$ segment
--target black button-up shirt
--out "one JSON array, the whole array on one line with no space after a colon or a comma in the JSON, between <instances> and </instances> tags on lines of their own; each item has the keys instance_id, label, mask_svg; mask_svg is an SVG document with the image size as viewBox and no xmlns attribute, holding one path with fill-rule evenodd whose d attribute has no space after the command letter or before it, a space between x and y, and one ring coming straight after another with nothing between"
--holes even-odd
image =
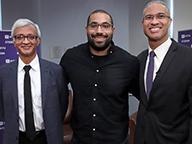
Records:
<instances>
[{"instance_id":1,"label":"black button-up shirt","mask_svg":"<svg viewBox=\"0 0 192 144\"><path fill-rule=\"evenodd\" d=\"M68 81L71 85L73 90L74 100L73 105L72 122L72 126L74 133L74 143L83 144L120 144L127 143L128 127L128 92L135 94L133 95L138 95L139 64L137 58L131 55L124 50L114 45L112 45L108 52L108 55L104 56L95 56L90 53L89 48L87 43L73 48L72 49L68 49L62 58L60 63L64 70L64 74Z\"/></svg>"}]
</instances>

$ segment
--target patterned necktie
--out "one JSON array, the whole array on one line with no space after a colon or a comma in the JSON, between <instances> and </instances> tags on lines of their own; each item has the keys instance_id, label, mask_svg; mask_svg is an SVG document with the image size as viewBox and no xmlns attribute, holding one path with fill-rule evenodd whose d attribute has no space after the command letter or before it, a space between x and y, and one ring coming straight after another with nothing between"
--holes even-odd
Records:
<instances>
[{"instance_id":1,"label":"patterned necktie","mask_svg":"<svg viewBox=\"0 0 192 144\"><path fill-rule=\"evenodd\" d=\"M153 82L153 78L154 66L154 59L155 55L154 51L151 51L149 57L148 69L147 69L146 84L147 96L149 97L150 92L152 87Z\"/></svg>"},{"instance_id":2,"label":"patterned necktie","mask_svg":"<svg viewBox=\"0 0 192 144\"><path fill-rule=\"evenodd\" d=\"M24 101L25 115L25 119L26 135L27 137L32 140L35 136L35 128L34 124L33 111L32 101L31 86L29 71L31 68L31 66L29 65L25 65L23 69L25 70L24 81Z\"/></svg>"}]
</instances>

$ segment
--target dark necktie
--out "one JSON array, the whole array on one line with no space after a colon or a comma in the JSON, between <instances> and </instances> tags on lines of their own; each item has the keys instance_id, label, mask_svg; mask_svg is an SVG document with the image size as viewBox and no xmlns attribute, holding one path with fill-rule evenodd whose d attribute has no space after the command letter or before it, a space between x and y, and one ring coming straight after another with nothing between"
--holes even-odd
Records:
<instances>
[{"instance_id":1,"label":"dark necktie","mask_svg":"<svg viewBox=\"0 0 192 144\"><path fill-rule=\"evenodd\" d=\"M146 79L146 84L147 96L149 97L150 92L152 87L153 82L153 78L154 66L154 59L155 55L154 51L151 51L149 56L149 60L147 72Z\"/></svg>"},{"instance_id":2,"label":"dark necktie","mask_svg":"<svg viewBox=\"0 0 192 144\"><path fill-rule=\"evenodd\" d=\"M24 80L24 101L25 115L25 119L26 135L27 137L32 140L35 136L35 128L34 124L33 111L32 101L31 86L29 71L31 68L31 66L29 65L25 65L27 66L24 66L25 73Z\"/></svg>"}]
</instances>

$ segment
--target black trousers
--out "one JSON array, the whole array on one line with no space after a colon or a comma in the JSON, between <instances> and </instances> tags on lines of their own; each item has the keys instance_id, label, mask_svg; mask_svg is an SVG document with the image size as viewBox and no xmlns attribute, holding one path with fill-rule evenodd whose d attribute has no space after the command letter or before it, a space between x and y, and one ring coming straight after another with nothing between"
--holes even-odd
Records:
<instances>
[{"instance_id":1,"label":"black trousers","mask_svg":"<svg viewBox=\"0 0 192 144\"><path fill-rule=\"evenodd\" d=\"M19 144L47 144L47 142L45 132L43 129L42 131L40 131L36 132L36 135L34 139L32 140L31 140L27 137L25 132L21 132L20 130L19 135Z\"/></svg>"}]
</instances>

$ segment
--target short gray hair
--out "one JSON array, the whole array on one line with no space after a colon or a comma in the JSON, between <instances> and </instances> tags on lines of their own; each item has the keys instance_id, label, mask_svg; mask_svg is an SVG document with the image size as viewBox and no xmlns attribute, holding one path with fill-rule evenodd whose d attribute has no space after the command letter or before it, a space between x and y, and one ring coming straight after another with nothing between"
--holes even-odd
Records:
<instances>
[{"instance_id":1,"label":"short gray hair","mask_svg":"<svg viewBox=\"0 0 192 144\"><path fill-rule=\"evenodd\" d=\"M38 25L30 20L25 18L24 19L22 18L17 20L16 20L12 27L11 31L11 35L13 38L14 34L16 28L25 26L30 25L34 26L37 32L39 38L41 38L41 33Z\"/></svg>"},{"instance_id":2,"label":"short gray hair","mask_svg":"<svg viewBox=\"0 0 192 144\"><path fill-rule=\"evenodd\" d=\"M144 10L150 6L151 5L155 3L157 4L161 4L161 5L165 6L169 14L170 14L170 11L167 5L164 1L158 0L152 0L148 2L147 2L145 6L144 5L143 14L144 16Z\"/></svg>"}]
</instances>

